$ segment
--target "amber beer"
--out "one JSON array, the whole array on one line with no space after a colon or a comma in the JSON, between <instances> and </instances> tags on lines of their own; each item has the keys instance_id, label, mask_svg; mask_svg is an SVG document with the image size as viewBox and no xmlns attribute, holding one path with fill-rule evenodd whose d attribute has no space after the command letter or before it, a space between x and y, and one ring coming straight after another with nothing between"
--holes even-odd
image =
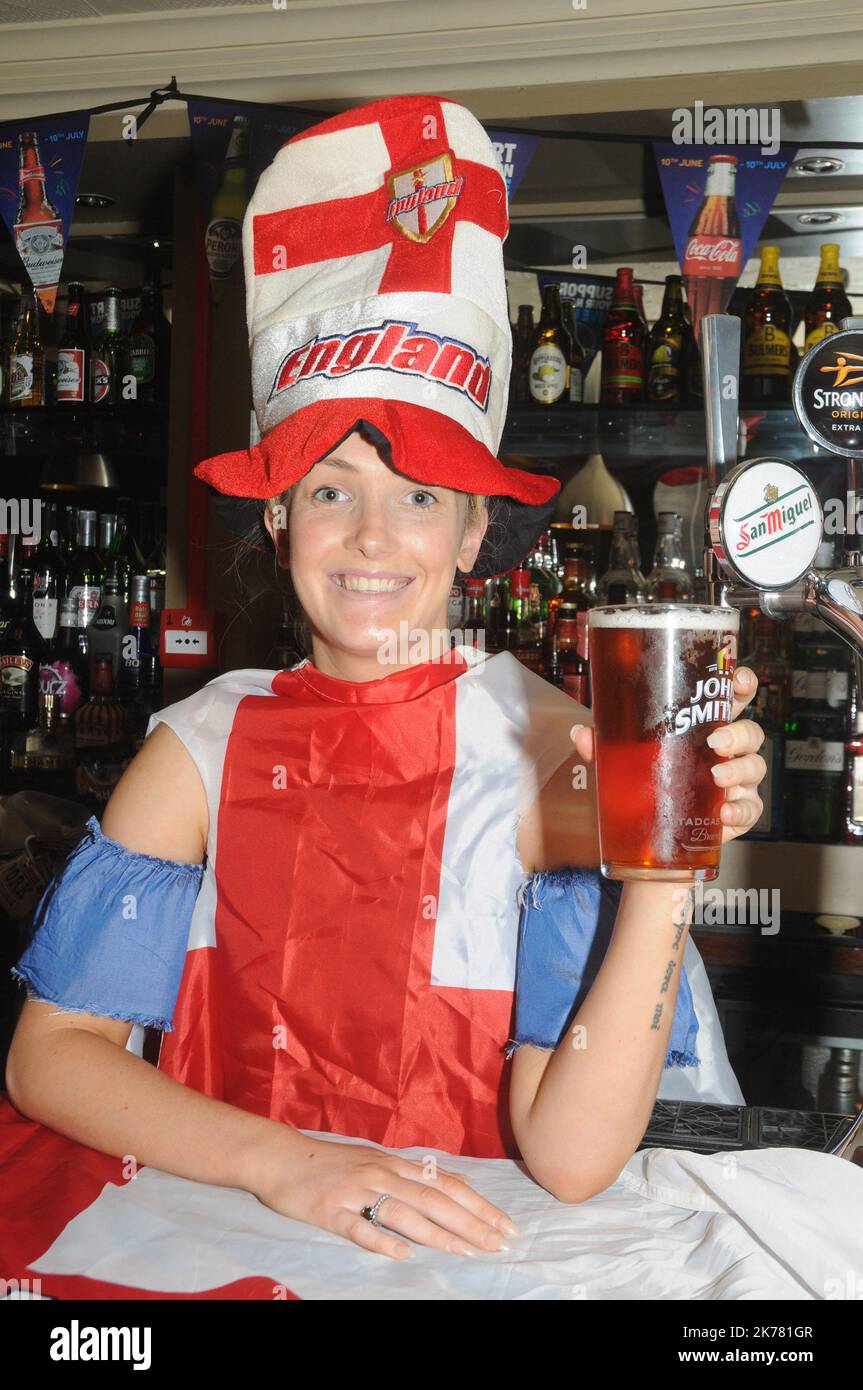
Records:
<instances>
[{"instance_id":1,"label":"amber beer","mask_svg":"<svg viewBox=\"0 0 863 1390\"><path fill-rule=\"evenodd\" d=\"M729 608L679 604L654 604L647 607L628 605L593 608L588 616L594 722L600 848L603 876L615 879L713 879L718 873L722 833L720 809L725 793L714 781L710 768L720 759L705 743L713 728L731 721L739 614Z\"/></svg>"}]
</instances>

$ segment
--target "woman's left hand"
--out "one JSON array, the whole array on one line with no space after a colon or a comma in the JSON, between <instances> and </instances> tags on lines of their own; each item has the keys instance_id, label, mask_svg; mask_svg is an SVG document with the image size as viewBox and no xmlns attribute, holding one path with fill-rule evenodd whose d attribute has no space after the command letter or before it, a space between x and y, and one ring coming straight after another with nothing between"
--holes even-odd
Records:
<instances>
[{"instance_id":1,"label":"woman's left hand","mask_svg":"<svg viewBox=\"0 0 863 1390\"><path fill-rule=\"evenodd\" d=\"M758 751L764 740L764 730L752 720L738 718L755 696L758 684L757 677L750 668L740 667L735 671L732 723L715 729L708 739L708 745L723 758L713 768L714 779L726 791L726 798L719 811L723 824L723 844L743 834L754 826L762 813L763 803L758 794L758 787L767 774L767 764Z\"/></svg>"},{"instance_id":2,"label":"woman's left hand","mask_svg":"<svg viewBox=\"0 0 863 1390\"><path fill-rule=\"evenodd\" d=\"M760 817L763 807L757 788L767 774L766 763L758 751L764 740L763 730L755 721L738 718L755 696L758 684L756 674L749 668L741 667L735 671L732 723L715 729L708 739L708 744L722 759L714 765L713 774L716 781L725 790L726 798L719 811L723 825L723 844L749 831ZM577 750L586 763L593 760L593 730L588 726L581 726L574 733L574 742Z\"/></svg>"}]
</instances>

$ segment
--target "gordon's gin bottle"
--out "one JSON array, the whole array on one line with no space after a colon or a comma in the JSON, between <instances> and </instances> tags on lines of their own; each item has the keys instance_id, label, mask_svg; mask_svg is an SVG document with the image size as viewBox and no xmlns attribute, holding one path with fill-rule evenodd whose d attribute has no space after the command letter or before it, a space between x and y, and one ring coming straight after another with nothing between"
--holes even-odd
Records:
<instances>
[{"instance_id":1,"label":"gordon's gin bottle","mask_svg":"<svg viewBox=\"0 0 863 1390\"><path fill-rule=\"evenodd\" d=\"M724 312L742 268L742 243L735 201L736 156L719 154L709 157L704 197L690 227L682 267L683 277L696 340L700 342L700 320L706 314Z\"/></svg>"}]
</instances>

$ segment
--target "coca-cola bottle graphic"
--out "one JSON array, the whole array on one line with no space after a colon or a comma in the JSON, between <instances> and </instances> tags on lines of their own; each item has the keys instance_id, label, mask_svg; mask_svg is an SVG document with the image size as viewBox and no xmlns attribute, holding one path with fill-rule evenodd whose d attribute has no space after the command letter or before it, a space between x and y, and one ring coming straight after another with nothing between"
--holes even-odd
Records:
<instances>
[{"instance_id":1,"label":"coca-cola bottle graphic","mask_svg":"<svg viewBox=\"0 0 863 1390\"><path fill-rule=\"evenodd\" d=\"M703 315L724 312L742 268L742 243L735 201L736 156L719 154L709 157L704 197L691 225L683 258L682 271L696 340L700 342L700 322Z\"/></svg>"}]
</instances>

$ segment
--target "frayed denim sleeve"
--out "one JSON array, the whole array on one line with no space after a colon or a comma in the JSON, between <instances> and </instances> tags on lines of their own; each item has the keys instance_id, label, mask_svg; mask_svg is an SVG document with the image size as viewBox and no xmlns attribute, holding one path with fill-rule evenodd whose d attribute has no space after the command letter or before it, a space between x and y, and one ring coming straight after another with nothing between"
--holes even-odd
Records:
<instances>
[{"instance_id":1,"label":"frayed denim sleeve","mask_svg":"<svg viewBox=\"0 0 863 1390\"><path fill-rule=\"evenodd\" d=\"M609 944L617 914L623 884L603 878L599 870L561 869L529 875L519 890L520 914L517 960L515 1022L514 1036L504 1048L508 1058L524 1043L554 1051L594 983ZM681 964L680 982L665 1067L699 1065L695 1044L699 1026L685 969Z\"/></svg>"},{"instance_id":2,"label":"frayed denim sleeve","mask_svg":"<svg viewBox=\"0 0 863 1390\"><path fill-rule=\"evenodd\" d=\"M35 913L33 938L11 974L27 985L29 997L56 1005L62 1011L83 1012L172 1031L173 1014L183 972L191 918L205 868L138 853L103 835L96 816L89 818L85 834L44 893Z\"/></svg>"}]
</instances>

